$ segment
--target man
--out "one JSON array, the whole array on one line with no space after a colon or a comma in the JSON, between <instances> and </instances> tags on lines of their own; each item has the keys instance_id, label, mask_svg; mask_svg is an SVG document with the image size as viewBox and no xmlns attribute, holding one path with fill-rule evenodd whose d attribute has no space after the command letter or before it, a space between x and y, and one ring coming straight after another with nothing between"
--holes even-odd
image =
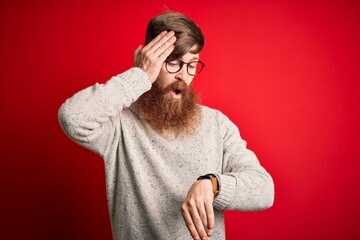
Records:
<instances>
[{"instance_id":1,"label":"man","mask_svg":"<svg viewBox=\"0 0 360 240\"><path fill-rule=\"evenodd\" d=\"M241 139L237 127L221 112L199 105L191 84L195 75L199 74L204 67L199 54L204 44L204 38L199 27L191 20L182 14L170 12L153 18L149 23L146 35L146 47L139 46L134 53L135 67L128 70L112 78L104 84L96 84L79 92L65 102L59 110L59 121L65 133L72 139L83 146L99 154L105 161L107 195L114 239L189 239L191 234L192 239L225 239L223 216L223 209L250 211L265 209L273 205L274 189L271 177L260 165L254 153L246 148L246 142Z\"/></svg>"}]
</instances>

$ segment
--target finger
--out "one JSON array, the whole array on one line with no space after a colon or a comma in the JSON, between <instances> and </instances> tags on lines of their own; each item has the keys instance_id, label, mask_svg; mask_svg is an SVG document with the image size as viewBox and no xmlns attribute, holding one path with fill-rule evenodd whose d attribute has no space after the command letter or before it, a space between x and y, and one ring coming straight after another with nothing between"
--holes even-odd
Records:
<instances>
[{"instance_id":1,"label":"finger","mask_svg":"<svg viewBox=\"0 0 360 240\"><path fill-rule=\"evenodd\" d=\"M163 53L167 51L167 50L170 46L174 45L175 41L176 43L176 38L177 37L173 36L155 50L154 51L152 54L153 56L157 57L161 58L160 57Z\"/></svg>"},{"instance_id":2,"label":"finger","mask_svg":"<svg viewBox=\"0 0 360 240\"><path fill-rule=\"evenodd\" d=\"M203 205L198 208L199 215L203 225L205 231L207 236L210 237L212 236L212 229L208 226L209 222L208 221L207 212L205 208L205 205Z\"/></svg>"},{"instance_id":3,"label":"finger","mask_svg":"<svg viewBox=\"0 0 360 240\"><path fill-rule=\"evenodd\" d=\"M144 47L144 51L148 50L149 49L157 42L165 35L167 34L167 31L163 31L149 43Z\"/></svg>"},{"instance_id":4,"label":"finger","mask_svg":"<svg viewBox=\"0 0 360 240\"><path fill-rule=\"evenodd\" d=\"M203 225L204 229L207 230L208 228L208 223L207 216L205 208L205 206L206 205L202 204L200 205L199 205L197 209L198 213Z\"/></svg>"},{"instance_id":5,"label":"finger","mask_svg":"<svg viewBox=\"0 0 360 240\"><path fill-rule=\"evenodd\" d=\"M214 214L212 204L207 204L205 201L204 205L199 206L198 209L199 214L203 224L205 230L208 237L211 237L213 232L212 233L212 229L214 226Z\"/></svg>"},{"instance_id":6,"label":"finger","mask_svg":"<svg viewBox=\"0 0 360 240\"><path fill-rule=\"evenodd\" d=\"M193 239L200 239L197 231L193 221L191 215L187 209L182 208L182 213L186 226L188 229Z\"/></svg>"},{"instance_id":7,"label":"finger","mask_svg":"<svg viewBox=\"0 0 360 240\"><path fill-rule=\"evenodd\" d=\"M134 52L134 56L137 56L140 52L142 48L142 45L139 45Z\"/></svg>"},{"instance_id":8,"label":"finger","mask_svg":"<svg viewBox=\"0 0 360 240\"><path fill-rule=\"evenodd\" d=\"M212 202L205 202L205 208L207 219L207 227L208 229L212 229L214 227L215 223L214 215L214 211L213 207Z\"/></svg>"},{"instance_id":9,"label":"finger","mask_svg":"<svg viewBox=\"0 0 360 240\"><path fill-rule=\"evenodd\" d=\"M194 225L195 225L196 230L201 239L207 239L207 234L204 226L199 214L198 210L196 208L191 211L190 212L191 217Z\"/></svg>"},{"instance_id":10,"label":"finger","mask_svg":"<svg viewBox=\"0 0 360 240\"><path fill-rule=\"evenodd\" d=\"M137 66L139 62L139 55L141 51L142 47L142 45L139 45L135 51L134 52L134 62L135 66Z\"/></svg>"},{"instance_id":11,"label":"finger","mask_svg":"<svg viewBox=\"0 0 360 240\"><path fill-rule=\"evenodd\" d=\"M176 48L174 47L176 46L172 45L170 46L163 52L158 56L160 57L158 57L160 62L164 62L167 58L173 51Z\"/></svg>"},{"instance_id":12,"label":"finger","mask_svg":"<svg viewBox=\"0 0 360 240\"><path fill-rule=\"evenodd\" d=\"M215 224L214 211L212 203L208 202L205 202L205 208L207 220L207 227L206 232L207 230L207 235L210 237L212 234L212 229L214 228Z\"/></svg>"},{"instance_id":13,"label":"finger","mask_svg":"<svg viewBox=\"0 0 360 240\"><path fill-rule=\"evenodd\" d=\"M170 31L153 44L148 50L149 54L155 55L157 57L159 54L159 49L165 49L170 45L172 44L176 41L176 37L174 40L173 38L175 34L173 31ZM167 47L166 45L167 43Z\"/></svg>"}]
</instances>

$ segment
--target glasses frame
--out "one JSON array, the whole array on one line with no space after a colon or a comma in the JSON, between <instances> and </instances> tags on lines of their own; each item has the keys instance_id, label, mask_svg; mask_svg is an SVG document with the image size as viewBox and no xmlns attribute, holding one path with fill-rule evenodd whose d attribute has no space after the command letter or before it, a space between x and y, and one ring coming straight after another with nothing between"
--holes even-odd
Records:
<instances>
[{"instance_id":1,"label":"glasses frame","mask_svg":"<svg viewBox=\"0 0 360 240\"><path fill-rule=\"evenodd\" d=\"M189 62L185 62L180 59L176 58L173 58L165 60L165 68L169 73L173 74L177 73L182 69L184 65L186 65L187 73L192 76L195 76L200 74L206 65L201 61L199 60L194 60ZM168 68L168 62L174 61L175 60L180 61L180 67L177 71L173 72L169 71ZM193 63L196 62L199 64L201 64L201 70L196 74L191 74L189 71L189 64Z\"/></svg>"}]
</instances>

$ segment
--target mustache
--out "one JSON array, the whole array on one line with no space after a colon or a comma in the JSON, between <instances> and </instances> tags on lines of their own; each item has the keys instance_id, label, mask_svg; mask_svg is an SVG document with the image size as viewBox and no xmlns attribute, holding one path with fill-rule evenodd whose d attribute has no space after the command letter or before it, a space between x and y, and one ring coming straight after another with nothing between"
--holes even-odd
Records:
<instances>
[{"instance_id":1,"label":"mustache","mask_svg":"<svg viewBox=\"0 0 360 240\"><path fill-rule=\"evenodd\" d=\"M187 92L191 89L191 85L188 86L184 81L177 81L169 85L162 90L162 94L165 94L171 91L182 91L180 92L185 93Z\"/></svg>"}]
</instances>

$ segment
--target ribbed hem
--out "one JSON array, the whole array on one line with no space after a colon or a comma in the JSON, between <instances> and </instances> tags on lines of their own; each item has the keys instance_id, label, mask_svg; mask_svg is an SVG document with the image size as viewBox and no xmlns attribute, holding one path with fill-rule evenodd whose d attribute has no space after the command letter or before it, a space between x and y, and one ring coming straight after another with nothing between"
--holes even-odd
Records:
<instances>
[{"instance_id":1,"label":"ribbed hem","mask_svg":"<svg viewBox=\"0 0 360 240\"><path fill-rule=\"evenodd\" d=\"M214 200L213 204L214 208L221 210L226 208L231 201L233 197L236 185L236 178L230 175L219 175L221 183L221 187L220 192L216 197Z\"/></svg>"}]
</instances>

